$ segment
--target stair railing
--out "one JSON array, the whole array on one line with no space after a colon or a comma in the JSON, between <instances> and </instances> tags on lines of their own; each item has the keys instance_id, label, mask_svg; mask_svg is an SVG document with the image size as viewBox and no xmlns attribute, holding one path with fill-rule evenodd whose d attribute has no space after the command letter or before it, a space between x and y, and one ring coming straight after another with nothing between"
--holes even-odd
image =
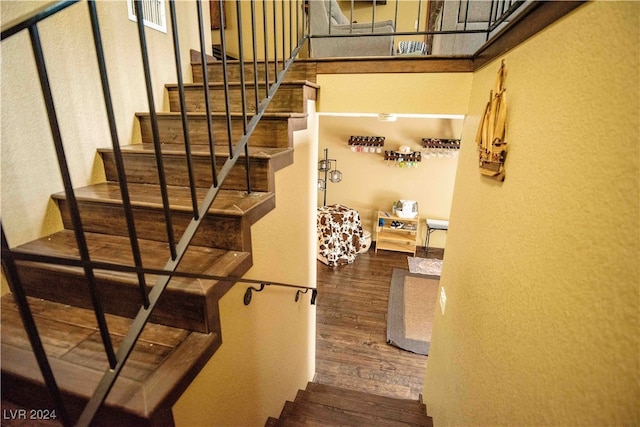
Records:
<instances>
[{"instance_id":1,"label":"stair railing","mask_svg":"<svg viewBox=\"0 0 640 427\"><path fill-rule=\"evenodd\" d=\"M366 6L370 8L370 32L355 22L356 0L350 0L348 9L336 11L336 5L332 2L321 0L309 0L313 2L325 1L328 16L332 16L336 13L341 13L348 19L349 24L335 24L330 19L327 32L309 34L310 39L341 39L357 38L410 36L413 43L417 43L424 47L422 54L432 54L431 48L433 36L468 35L478 34L485 36L485 42L497 34L497 30L511 18L524 9L526 3L535 4L536 0L414 0L410 3L415 3L415 9L401 8L402 0L394 1L385 18L390 21L392 28L388 32L376 27L376 19L380 19L380 7L387 8L387 0L370 0ZM478 7L482 9L480 22L477 17L471 18L473 9L477 11ZM448 54L470 55L475 53L475 51L452 52ZM312 43L309 43L310 57L314 57ZM358 9L363 9L363 4L358 4ZM451 18L445 22L445 16Z\"/></svg>"},{"instance_id":2,"label":"stair railing","mask_svg":"<svg viewBox=\"0 0 640 427\"><path fill-rule=\"evenodd\" d=\"M157 270L143 267L116 125L95 0L87 1L109 127L125 215L134 259L134 267L93 261L87 245L81 217L71 180L38 28L39 23L75 4L79 0L63 0L43 7L23 18L3 26L0 38L2 41L24 30L29 32L44 101L66 195L69 204L76 242L80 255L79 259L22 253L11 249L1 222L2 264L9 285L18 306L38 363L63 425L89 426L105 400L133 349L135 344L172 277L183 276L220 280L259 283L264 287L265 282L238 278L183 273L176 270L191 241L216 197L224 181L242 153L245 155L247 193L251 192L248 141L305 41L305 23L300 14L303 0L262 0L262 33L257 28L256 0L251 1L253 71L256 97L254 111L248 113L246 89L244 85L245 57L241 30L239 34L239 62L242 85L242 132L237 141L233 139L225 32L221 30L223 57L223 72L229 155L221 166L216 165L216 146L213 134L205 40L205 27L200 0L196 0L204 82L203 91L208 119L208 134L213 184L208 189L202 201L198 201L191 156L188 116L186 111L175 5L173 0L169 1L175 61L178 79L180 106L184 135L190 191L193 206L192 219L180 239L176 241L173 231L152 85L149 56L146 43L142 0L135 0L135 7L148 104L151 117L153 141L164 212L170 256L163 269ZM73 422L66 410L29 307L16 265L17 260L23 260L81 267L87 279L93 307L109 366L78 420ZM117 351L113 347L101 302L98 296L94 275L94 270L124 271L137 274L139 280L140 308ZM264 81L265 98L258 98L258 41L261 36L264 43L265 76ZM312 304L315 300L316 290L309 287L275 283L266 284L297 288L296 298L312 289ZM145 280L145 274L157 274L159 277L149 292ZM220 28L225 29L224 0L218 0L220 8ZM273 50L269 49L268 23L273 25ZM242 28L241 2L237 2L238 28ZM268 5L272 5L272 17L267 16ZM282 41L282 51L277 47L278 35ZM285 21L287 6L289 11L288 27ZM273 79L270 75L269 64L273 65ZM287 28L290 41L287 46ZM278 21L278 8L282 16Z\"/></svg>"}]
</instances>

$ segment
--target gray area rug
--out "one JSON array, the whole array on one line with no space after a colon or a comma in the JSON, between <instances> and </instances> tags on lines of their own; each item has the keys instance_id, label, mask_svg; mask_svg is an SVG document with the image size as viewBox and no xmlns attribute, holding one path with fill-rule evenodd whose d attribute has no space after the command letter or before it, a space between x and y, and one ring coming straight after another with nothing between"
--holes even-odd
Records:
<instances>
[{"instance_id":1,"label":"gray area rug","mask_svg":"<svg viewBox=\"0 0 640 427\"><path fill-rule=\"evenodd\" d=\"M397 268L393 270L390 288L387 318L387 342L399 348L419 354L428 355L430 345L432 324L436 309L437 297L439 286L439 277L412 273L406 270Z\"/></svg>"}]
</instances>

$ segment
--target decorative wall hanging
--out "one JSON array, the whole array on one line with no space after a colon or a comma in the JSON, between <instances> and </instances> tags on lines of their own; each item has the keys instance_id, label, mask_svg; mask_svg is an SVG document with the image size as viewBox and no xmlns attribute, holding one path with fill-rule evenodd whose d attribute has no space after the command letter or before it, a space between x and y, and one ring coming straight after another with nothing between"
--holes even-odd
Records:
<instances>
[{"instance_id":1,"label":"decorative wall hanging","mask_svg":"<svg viewBox=\"0 0 640 427\"><path fill-rule=\"evenodd\" d=\"M348 142L350 146L352 151L356 152L373 153L382 153L382 148L384 145L385 137L379 136L351 136Z\"/></svg>"},{"instance_id":2,"label":"decorative wall hanging","mask_svg":"<svg viewBox=\"0 0 640 427\"><path fill-rule=\"evenodd\" d=\"M451 139L429 138L422 138L422 146L427 149L424 154L425 158L434 157L456 157L459 149L460 149L460 139Z\"/></svg>"},{"instance_id":3,"label":"decorative wall hanging","mask_svg":"<svg viewBox=\"0 0 640 427\"><path fill-rule=\"evenodd\" d=\"M479 153L479 164L480 172L484 175L498 180L503 181L505 177L505 171L504 164L507 152L506 133L506 122L507 108L506 89L504 86L504 80L506 76L506 67L503 59L499 70L494 90L490 92L490 97L479 125L476 137Z\"/></svg>"}]
</instances>

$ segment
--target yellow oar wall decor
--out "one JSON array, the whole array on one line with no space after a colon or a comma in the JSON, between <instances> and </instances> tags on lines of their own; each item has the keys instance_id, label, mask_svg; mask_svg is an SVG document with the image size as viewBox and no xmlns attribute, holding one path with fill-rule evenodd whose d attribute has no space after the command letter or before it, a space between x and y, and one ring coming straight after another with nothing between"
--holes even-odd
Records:
<instances>
[{"instance_id":1,"label":"yellow oar wall decor","mask_svg":"<svg viewBox=\"0 0 640 427\"><path fill-rule=\"evenodd\" d=\"M494 90L490 91L490 97L480 122L476 136L476 142L478 146L479 156L479 165L480 171L483 175L494 178L500 181L504 181L505 175L504 164L507 152L506 133L506 124L507 106L506 89L504 86L504 82L506 75L506 67L503 59L499 70Z\"/></svg>"}]
</instances>

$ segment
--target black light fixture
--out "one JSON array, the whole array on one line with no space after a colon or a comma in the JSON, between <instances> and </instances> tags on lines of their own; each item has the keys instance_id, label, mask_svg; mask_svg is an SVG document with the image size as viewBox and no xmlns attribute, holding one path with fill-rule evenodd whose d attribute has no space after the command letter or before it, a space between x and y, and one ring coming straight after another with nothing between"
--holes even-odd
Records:
<instances>
[{"instance_id":1,"label":"black light fixture","mask_svg":"<svg viewBox=\"0 0 640 427\"><path fill-rule=\"evenodd\" d=\"M327 190L327 179L333 183L337 183L341 182L342 178L342 174L337 168L337 159L328 159L328 149L324 148L324 159L318 162L318 171L324 172L324 179L320 178L318 180L318 190L324 192L323 206L326 206Z\"/></svg>"}]
</instances>

